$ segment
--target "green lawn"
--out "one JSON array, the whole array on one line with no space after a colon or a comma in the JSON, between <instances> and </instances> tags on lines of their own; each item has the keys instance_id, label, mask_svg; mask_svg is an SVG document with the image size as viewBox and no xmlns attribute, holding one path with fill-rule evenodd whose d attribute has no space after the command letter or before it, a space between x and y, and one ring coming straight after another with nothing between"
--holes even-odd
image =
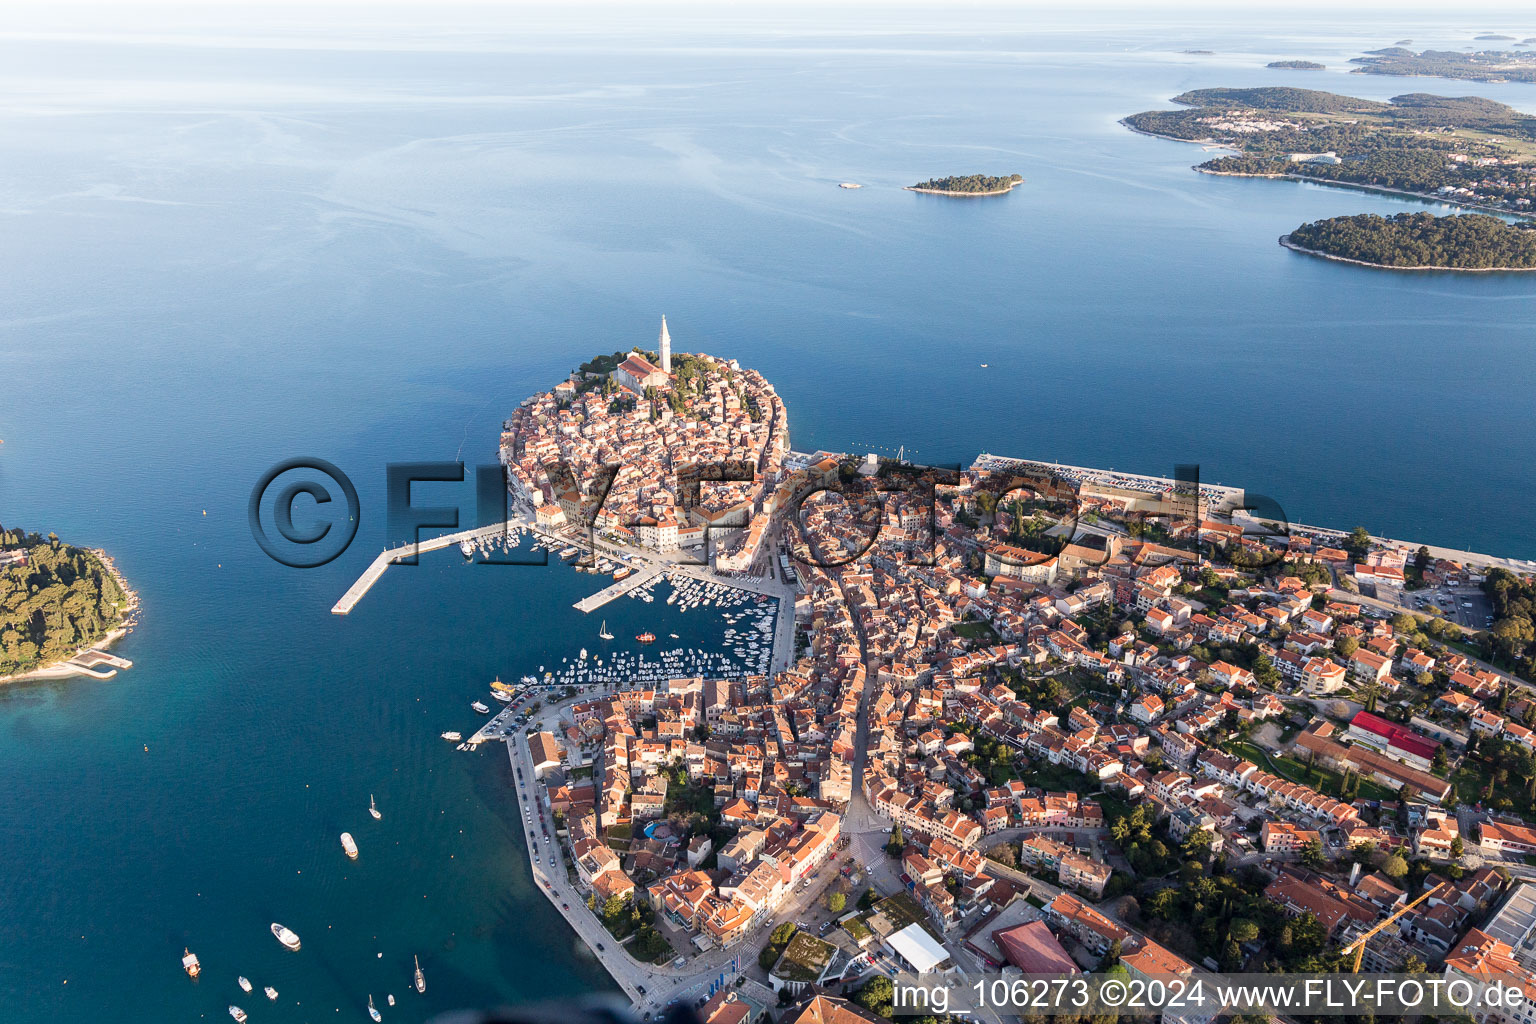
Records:
<instances>
[{"instance_id":1,"label":"green lawn","mask_svg":"<svg viewBox=\"0 0 1536 1024\"><path fill-rule=\"evenodd\" d=\"M982 620L972 620L955 624L951 627L953 632L959 637L980 641L987 644L997 643L1000 639L989 623Z\"/></svg>"},{"instance_id":2,"label":"green lawn","mask_svg":"<svg viewBox=\"0 0 1536 1024\"><path fill-rule=\"evenodd\" d=\"M1341 795L1343 778L1341 774L1318 765L1311 768L1298 759L1283 755L1272 755L1248 741L1231 741L1223 746L1229 752L1248 759L1286 780L1306 785L1336 799ZM1396 791L1382 786L1371 779L1361 778L1358 793L1360 798L1376 800L1396 798Z\"/></svg>"}]
</instances>

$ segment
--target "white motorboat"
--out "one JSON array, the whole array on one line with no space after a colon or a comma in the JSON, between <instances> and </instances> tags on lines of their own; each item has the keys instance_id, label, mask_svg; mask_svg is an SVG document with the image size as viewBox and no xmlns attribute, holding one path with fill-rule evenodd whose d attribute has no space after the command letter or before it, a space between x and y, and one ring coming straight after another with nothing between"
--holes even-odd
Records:
<instances>
[{"instance_id":1,"label":"white motorboat","mask_svg":"<svg viewBox=\"0 0 1536 1024\"><path fill-rule=\"evenodd\" d=\"M472 557L475 549L472 543L467 540L462 540L459 544L460 552L467 558Z\"/></svg>"},{"instance_id":2,"label":"white motorboat","mask_svg":"<svg viewBox=\"0 0 1536 1024\"><path fill-rule=\"evenodd\" d=\"M508 692L500 690L492 690L491 695L497 701L504 704L510 703L513 699L513 695Z\"/></svg>"},{"instance_id":3,"label":"white motorboat","mask_svg":"<svg viewBox=\"0 0 1536 1024\"><path fill-rule=\"evenodd\" d=\"M396 1002L395 998L393 994L389 994L386 998L387 998L387 1004L392 1007Z\"/></svg>"},{"instance_id":4,"label":"white motorboat","mask_svg":"<svg viewBox=\"0 0 1536 1024\"><path fill-rule=\"evenodd\" d=\"M441 738L447 741L456 743L462 740L462 734L457 731L447 731L441 734Z\"/></svg>"},{"instance_id":5,"label":"white motorboat","mask_svg":"<svg viewBox=\"0 0 1536 1024\"><path fill-rule=\"evenodd\" d=\"M471 704L473 710L480 714L490 714L490 707L480 701L476 701Z\"/></svg>"},{"instance_id":6,"label":"white motorboat","mask_svg":"<svg viewBox=\"0 0 1536 1024\"><path fill-rule=\"evenodd\" d=\"M247 1020L248 1016L244 1010L235 1005L229 1005L228 1010L231 1017L240 1024L244 1024Z\"/></svg>"},{"instance_id":7,"label":"white motorboat","mask_svg":"<svg viewBox=\"0 0 1536 1024\"><path fill-rule=\"evenodd\" d=\"M244 992L249 993L253 991L253 987L250 981L245 976L239 976L237 979L237 983Z\"/></svg>"},{"instance_id":8,"label":"white motorboat","mask_svg":"<svg viewBox=\"0 0 1536 1024\"><path fill-rule=\"evenodd\" d=\"M340 842L345 852L349 859L356 860L358 856L358 848L352 836L349 832L343 832L340 836Z\"/></svg>"},{"instance_id":9,"label":"white motorboat","mask_svg":"<svg viewBox=\"0 0 1536 1024\"><path fill-rule=\"evenodd\" d=\"M377 808L372 794L370 794L370 803L369 814L376 820L382 820L382 815Z\"/></svg>"},{"instance_id":10,"label":"white motorboat","mask_svg":"<svg viewBox=\"0 0 1536 1024\"><path fill-rule=\"evenodd\" d=\"M264 987L264 992L268 999L275 1002L278 998L279 994L275 988L269 985Z\"/></svg>"},{"instance_id":11,"label":"white motorboat","mask_svg":"<svg viewBox=\"0 0 1536 1024\"><path fill-rule=\"evenodd\" d=\"M292 951L298 951L300 947L300 939L296 933L279 923L273 922L270 927L273 935L287 948Z\"/></svg>"}]
</instances>

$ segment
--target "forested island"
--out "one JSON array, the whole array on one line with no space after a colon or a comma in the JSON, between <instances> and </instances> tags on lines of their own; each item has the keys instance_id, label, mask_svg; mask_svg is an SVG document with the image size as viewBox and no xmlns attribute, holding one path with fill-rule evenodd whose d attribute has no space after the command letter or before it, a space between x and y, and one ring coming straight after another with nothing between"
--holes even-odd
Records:
<instances>
[{"instance_id":1,"label":"forested island","mask_svg":"<svg viewBox=\"0 0 1536 1024\"><path fill-rule=\"evenodd\" d=\"M1352 73L1382 75L1433 77L1490 83L1509 82L1536 82L1536 54L1493 50L1473 52L1425 50L1417 53L1400 45L1370 52L1364 56L1351 59L1351 63L1359 65ZM1506 36L1479 36L1486 40L1511 40Z\"/></svg>"},{"instance_id":2,"label":"forested island","mask_svg":"<svg viewBox=\"0 0 1536 1024\"><path fill-rule=\"evenodd\" d=\"M980 196L1006 193L1024 181L1021 175L992 176L977 174L953 176L930 179L905 188L910 191L957 196Z\"/></svg>"},{"instance_id":3,"label":"forested island","mask_svg":"<svg viewBox=\"0 0 1536 1024\"><path fill-rule=\"evenodd\" d=\"M0 528L0 677L24 674L73 657L80 648L105 640L122 626L134 600L112 567L96 552L64 544L53 534L43 537L20 530Z\"/></svg>"},{"instance_id":4,"label":"forested island","mask_svg":"<svg viewBox=\"0 0 1536 1024\"><path fill-rule=\"evenodd\" d=\"M1265 67L1273 69L1316 70L1326 69L1326 64L1305 60L1282 60L1268 63Z\"/></svg>"},{"instance_id":5,"label":"forested island","mask_svg":"<svg viewBox=\"0 0 1536 1024\"><path fill-rule=\"evenodd\" d=\"M1455 271L1536 270L1536 226L1514 226L1496 217L1477 214L1444 216L1422 213L1400 213L1389 217L1368 214L1331 218L1304 224L1280 239L1283 245L1306 253L1390 269L1433 269Z\"/></svg>"},{"instance_id":6,"label":"forested island","mask_svg":"<svg viewBox=\"0 0 1536 1024\"><path fill-rule=\"evenodd\" d=\"M1219 145L1239 152L1204 162L1195 169L1208 173L1295 179L1405 193L1469 207L1529 216L1536 197L1536 119L1504 104L1476 97L1453 98L1421 93L1399 95L1385 103L1307 89L1270 87L1241 89L1221 88L1194 90L1172 98L1184 109L1146 112L1130 116L1122 122L1136 130L1170 139Z\"/></svg>"}]
</instances>

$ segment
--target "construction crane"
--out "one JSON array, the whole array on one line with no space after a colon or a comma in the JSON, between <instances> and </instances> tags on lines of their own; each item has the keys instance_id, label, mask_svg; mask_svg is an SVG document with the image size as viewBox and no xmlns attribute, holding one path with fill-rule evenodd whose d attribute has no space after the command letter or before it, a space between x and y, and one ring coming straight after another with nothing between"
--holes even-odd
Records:
<instances>
[{"instance_id":1,"label":"construction crane","mask_svg":"<svg viewBox=\"0 0 1536 1024\"><path fill-rule=\"evenodd\" d=\"M1355 953L1351 972L1359 974L1364 952L1369 940L1379 932L1435 893L1441 886L1434 886L1379 923L1342 950L1342 954L1347 954L1353 949Z\"/></svg>"}]
</instances>

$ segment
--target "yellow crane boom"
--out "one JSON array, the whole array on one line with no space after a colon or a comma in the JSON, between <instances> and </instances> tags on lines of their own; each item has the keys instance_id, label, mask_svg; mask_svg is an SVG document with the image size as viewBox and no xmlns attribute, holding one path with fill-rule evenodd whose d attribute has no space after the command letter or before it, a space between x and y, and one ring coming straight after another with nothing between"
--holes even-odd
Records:
<instances>
[{"instance_id":1,"label":"yellow crane boom","mask_svg":"<svg viewBox=\"0 0 1536 1024\"><path fill-rule=\"evenodd\" d=\"M1379 923L1342 950L1346 954L1353 949L1355 953L1352 969L1353 974L1360 972L1364 952L1369 940L1378 933L1435 893L1440 887L1435 885Z\"/></svg>"}]
</instances>

